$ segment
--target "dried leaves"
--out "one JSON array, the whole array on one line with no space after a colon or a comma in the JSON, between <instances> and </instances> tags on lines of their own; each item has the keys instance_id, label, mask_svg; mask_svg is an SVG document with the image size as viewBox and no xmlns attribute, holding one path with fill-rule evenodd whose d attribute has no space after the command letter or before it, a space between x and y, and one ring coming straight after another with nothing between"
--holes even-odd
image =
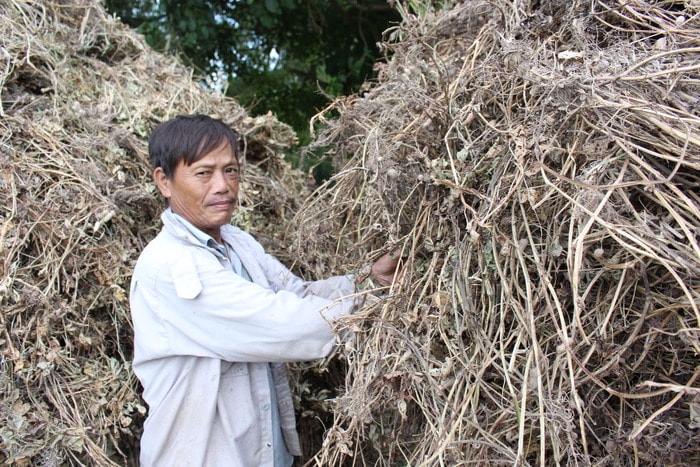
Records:
<instances>
[{"instance_id":1,"label":"dried leaves","mask_svg":"<svg viewBox=\"0 0 700 467\"><path fill-rule=\"evenodd\" d=\"M142 38L105 13L97 2L29 2L9 0L0 2L0 71L0 253L0 302L1 314L0 401L0 462L15 465L122 465L135 463L139 436L146 410L130 366L132 334L128 305L128 289L132 266L143 246L159 230L159 215L163 205L152 184L146 153L146 138L154 124L180 113L200 112L224 118L245 137L247 163L240 219L251 231L264 230L267 239L274 239L286 212L292 212L296 204L295 180L281 155L296 140L293 131L270 115L251 119L238 103L203 89L189 71L172 58L151 52Z\"/></svg>"},{"instance_id":2,"label":"dried leaves","mask_svg":"<svg viewBox=\"0 0 700 467\"><path fill-rule=\"evenodd\" d=\"M346 383L336 400L336 419L315 459L319 465L338 465L352 456L359 465L455 465L459 463L617 465L692 463L700 458L690 408L699 389L700 251L700 116L697 105L700 94L700 12L695 3L597 2L457 2L441 12L406 17L386 46L393 54L363 95L340 100L315 119L324 124L314 144L331 149L339 174L309 201L288 231L307 267L321 270L347 262L368 263L367 249L380 253L398 244L411 272L394 286L393 295L370 306L345 323L356 331L355 351L349 355Z\"/></svg>"}]
</instances>

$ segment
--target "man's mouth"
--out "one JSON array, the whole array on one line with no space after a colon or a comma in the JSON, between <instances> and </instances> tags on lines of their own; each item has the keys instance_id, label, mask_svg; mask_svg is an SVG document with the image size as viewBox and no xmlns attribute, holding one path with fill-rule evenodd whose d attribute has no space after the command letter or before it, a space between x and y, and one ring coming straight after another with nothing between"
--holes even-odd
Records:
<instances>
[{"instance_id":1,"label":"man's mouth","mask_svg":"<svg viewBox=\"0 0 700 467\"><path fill-rule=\"evenodd\" d=\"M221 200L210 203L210 206L220 208L227 208L235 204L235 199L228 199L224 200Z\"/></svg>"}]
</instances>

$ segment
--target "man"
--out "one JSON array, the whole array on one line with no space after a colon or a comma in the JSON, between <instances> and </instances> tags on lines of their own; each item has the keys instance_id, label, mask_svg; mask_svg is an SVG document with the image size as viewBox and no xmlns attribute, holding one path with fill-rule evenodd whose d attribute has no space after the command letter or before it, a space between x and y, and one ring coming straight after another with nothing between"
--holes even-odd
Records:
<instances>
[{"instance_id":1,"label":"man","mask_svg":"<svg viewBox=\"0 0 700 467\"><path fill-rule=\"evenodd\" d=\"M283 362L317 359L329 354L337 340L332 330L334 320L353 311L354 282L346 275L313 282L304 282L266 252L252 236L229 224L239 192L239 166L236 134L223 121L200 115L180 116L158 125L148 142L154 180L169 206L162 215L163 230L142 252L132 276L130 299L135 335L134 371L142 383L149 412L141 442L141 465L146 466L291 466L294 455L301 455L290 390ZM387 254L371 267L373 276L380 284L390 285L398 262Z\"/></svg>"}]
</instances>

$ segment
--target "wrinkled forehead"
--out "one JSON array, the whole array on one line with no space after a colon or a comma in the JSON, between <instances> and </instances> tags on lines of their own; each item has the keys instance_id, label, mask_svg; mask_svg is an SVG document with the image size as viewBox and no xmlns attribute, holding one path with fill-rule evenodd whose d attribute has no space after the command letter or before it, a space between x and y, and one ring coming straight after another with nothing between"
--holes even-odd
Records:
<instances>
[{"instance_id":1,"label":"wrinkled forehead","mask_svg":"<svg viewBox=\"0 0 700 467\"><path fill-rule=\"evenodd\" d=\"M238 147L229 140L224 138L215 143L211 142L203 141L200 145L196 153L195 157L189 158L183 156L179 162L180 162L186 165L191 165L209 157L215 156L224 157L229 156L238 166L240 162L238 156Z\"/></svg>"}]
</instances>

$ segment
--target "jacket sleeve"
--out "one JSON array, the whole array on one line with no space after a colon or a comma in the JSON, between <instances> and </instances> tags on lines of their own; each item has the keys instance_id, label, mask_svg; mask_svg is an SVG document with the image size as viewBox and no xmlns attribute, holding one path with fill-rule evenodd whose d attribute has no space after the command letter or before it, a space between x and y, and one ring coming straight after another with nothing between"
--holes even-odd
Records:
<instances>
[{"instance_id":1,"label":"jacket sleeve","mask_svg":"<svg viewBox=\"0 0 700 467\"><path fill-rule=\"evenodd\" d=\"M274 290L286 290L300 297L313 296L334 300L354 294L355 290L354 279L350 276L333 276L326 279L314 281L305 281L294 274L275 257L266 253L261 245L247 232L239 231L239 240L246 246L245 251L238 256L247 256L249 261L254 260L261 267L266 279Z\"/></svg>"},{"instance_id":2,"label":"jacket sleeve","mask_svg":"<svg viewBox=\"0 0 700 467\"><path fill-rule=\"evenodd\" d=\"M300 297L315 296L333 300L351 295L355 292L355 288L353 280L350 276L333 276L326 279L314 281L305 281L294 274L275 258L267 254L265 254L263 267L265 271L267 279L275 290L284 290L294 294Z\"/></svg>"},{"instance_id":3,"label":"jacket sleeve","mask_svg":"<svg viewBox=\"0 0 700 467\"><path fill-rule=\"evenodd\" d=\"M208 252L183 247L175 251L160 251L151 257L141 257L132 284L132 314L142 328L147 327L154 341L147 343L148 349L141 349L144 358L157 358L174 355L209 356L229 361L248 362L278 362L310 360L326 356L337 342L332 326L335 319L352 311L353 297L344 293L353 291L347 279L333 279L307 284L294 276L280 263L270 256L265 256L262 266L267 277L276 277L286 272L287 283L279 282L281 289L269 288L250 282L221 266L216 258Z\"/></svg>"}]
</instances>

